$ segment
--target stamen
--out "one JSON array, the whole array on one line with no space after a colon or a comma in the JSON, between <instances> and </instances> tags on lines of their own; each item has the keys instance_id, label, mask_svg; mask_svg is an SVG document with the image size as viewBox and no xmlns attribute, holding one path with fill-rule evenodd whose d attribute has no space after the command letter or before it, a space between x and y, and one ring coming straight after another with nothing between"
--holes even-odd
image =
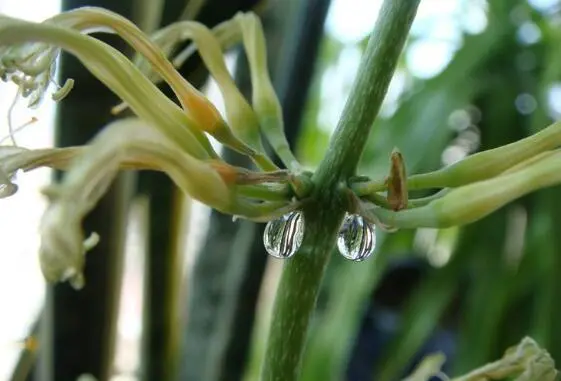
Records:
<instances>
[{"instance_id":1,"label":"stamen","mask_svg":"<svg viewBox=\"0 0 561 381\"><path fill-rule=\"evenodd\" d=\"M20 126L14 129L13 132L14 135L30 125L35 123L38 122L38 118L34 117L31 117L31 119ZM12 135L8 135L0 139L0 145L1 145L7 140L12 138Z\"/></svg>"},{"instance_id":2,"label":"stamen","mask_svg":"<svg viewBox=\"0 0 561 381\"><path fill-rule=\"evenodd\" d=\"M70 78L65 81L65 82L61 88L59 85L57 85L58 89L57 91L53 92L52 96L51 96L53 101L58 102L62 100L69 94L72 89L74 85L74 80ZM50 80L54 83L54 81Z\"/></svg>"},{"instance_id":3,"label":"stamen","mask_svg":"<svg viewBox=\"0 0 561 381\"><path fill-rule=\"evenodd\" d=\"M127 104L124 102L123 102L119 104L113 107L112 107L110 111L112 115L117 115L124 111L128 108L128 104Z\"/></svg>"},{"instance_id":4,"label":"stamen","mask_svg":"<svg viewBox=\"0 0 561 381\"><path fill-rule=\"evenodd\" d=\"M8 118L9 136L14 146L17 146L14 135L15 131L13 127L13 119L12 117L13 111L21 93L22 92L19 88L8 110Z\"/></svg>"}]
</instances>

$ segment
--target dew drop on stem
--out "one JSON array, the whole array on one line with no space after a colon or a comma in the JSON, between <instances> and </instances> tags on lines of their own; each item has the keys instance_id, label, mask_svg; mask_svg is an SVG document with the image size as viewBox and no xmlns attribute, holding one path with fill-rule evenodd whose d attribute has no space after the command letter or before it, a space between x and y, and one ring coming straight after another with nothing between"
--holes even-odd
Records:
<instances>
[{"instance_id":1,"label":"dew drop on stem","mask_svg":"<svg viewBox=\"0 0 561 381\"><path fill-rule=\"evenodd\" d=\"M355 215L347 214L340 229L337 240L337 246L340 253L347 259L358 262L365 260L373 254L376 243L375 226L366 222L360 215Z\"/></svg>"},{"instance_id":2,"label":"dew drop on stem","mask_svg":"<svg viewBox=\"0 0 561 381\"><path fill-rule=\"evenodd\" d=\"M265 229L263 238L265 247L268 253L275 258L284 259L293 256L302 244L304 232L304 218L302 212L296 211L285 215L278 219L268 222Z\"/></svg>"}]
</instances>

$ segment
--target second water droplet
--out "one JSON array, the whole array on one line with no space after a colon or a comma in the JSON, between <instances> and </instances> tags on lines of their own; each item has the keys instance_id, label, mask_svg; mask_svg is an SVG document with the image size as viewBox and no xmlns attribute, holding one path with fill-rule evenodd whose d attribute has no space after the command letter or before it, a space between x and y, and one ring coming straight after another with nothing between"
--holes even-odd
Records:
<instances>
[{"instance_id":1,"label":"second water droplet","mask_svg":"<svg viewBox=\"0 0 561 381\"><path fill-rule=\"evenodd\" d=\"M304 220L302 212L292 212L278 219L268 222L265 229L263 238L265 247L268 253L274 257L282 259L292 257L299 248L302 242L304 233Z\"/></svg>"},{"instance_id":2,"label":"second water droplet","mask_svg":"<svg viewBox=\"0 0 561 381\"><path fill-rule=\"evenodd\" d=\"M360 216L347 214L344 220L338 235L337 246L340 253L346 258L350 260L359 262L365 260L373 254L376 242L375 226L367 222Z\"/></svg>"}]
</instances>

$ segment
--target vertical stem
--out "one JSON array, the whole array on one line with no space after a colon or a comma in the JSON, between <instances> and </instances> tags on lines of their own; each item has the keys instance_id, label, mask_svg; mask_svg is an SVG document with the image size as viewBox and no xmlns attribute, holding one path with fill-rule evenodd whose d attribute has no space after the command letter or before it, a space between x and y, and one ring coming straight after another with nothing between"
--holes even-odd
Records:
<instances>
[{"instance_id":1,"label":"vertical stem","mask_svg":"<svg viewBox=\"0 0 561 381\"><path fill-rule=\"evenodd\" d=\"M381 106L402 49L417 10L420 0L385 0L364 55L351 93L326 155L313 178L315 185L313 200L304 208L306 230L303 244L298 253L286 263L277 292L261 379L268 381L290 381L298 379L310 318L314 309L323 274L329 259L346 206L345 199L341 195L341 183L353 175L365 145L372 124Z\"/></svg>"},{"instance_id":2,"label":"vertical stem","mask_svg":"<svg viewBox=\"0 0 561 381\"><path fill-rule=\"evenodd\" d=\"M372 33L351 92L331 141L327 152L316 173L316 180L317 184L333 186L341 177L348 177L353 175L367 141L371 127L379 111L388 88L400 54L416 13L420 0L385 0L380 11L375 27Z\"/></svg>"},{"instance_id":3,"label":"vertical stem","mask_svg":"<svg viewBox=\"0 0 561 381\"><path fill-rule=\"evenodd\" d=\"M300 365L310 318L314 309L320 284L334 243L334 237L338 230L343 213L340 211L334 216L326 210L321 209L306 214L306 222L307 229L302 247L295 256L286 263L275 299L275 303L262 376L262 380L273 381L290 381L299 379Z\"/></svg>"}]
</instances>

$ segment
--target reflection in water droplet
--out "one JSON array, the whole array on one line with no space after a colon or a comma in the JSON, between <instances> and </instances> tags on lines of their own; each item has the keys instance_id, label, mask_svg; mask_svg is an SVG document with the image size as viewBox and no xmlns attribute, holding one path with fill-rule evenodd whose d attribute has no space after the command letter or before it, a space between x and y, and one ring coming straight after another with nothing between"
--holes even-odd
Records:
<instances>
[{"instance_id":1,"label":"reflection in water droplet","mask_svg":"<svg viewBox=\"0 0 561 381\"><path fill-rule=\"evenodd\" d=\"M276 220L267 223L264 233L264 244L268 253L274 257L282 259L292 257L299 248L302 242L304 233L304 220L302 212L292 212Z\"/></svg>"},{"instance_id":2,"label":"reflection in water droplet","mask_svg":"<svg viewBox=\"0 0 561 381\"><path fill-rule=\"evenodd\" d=\"M337 246L341 255L350 260L359 262L365 260L373 254L376 242L375 227L367 222L360 215L351 215L347 214L340 229L337 241Z\"/></svg>"}]
</instances>

